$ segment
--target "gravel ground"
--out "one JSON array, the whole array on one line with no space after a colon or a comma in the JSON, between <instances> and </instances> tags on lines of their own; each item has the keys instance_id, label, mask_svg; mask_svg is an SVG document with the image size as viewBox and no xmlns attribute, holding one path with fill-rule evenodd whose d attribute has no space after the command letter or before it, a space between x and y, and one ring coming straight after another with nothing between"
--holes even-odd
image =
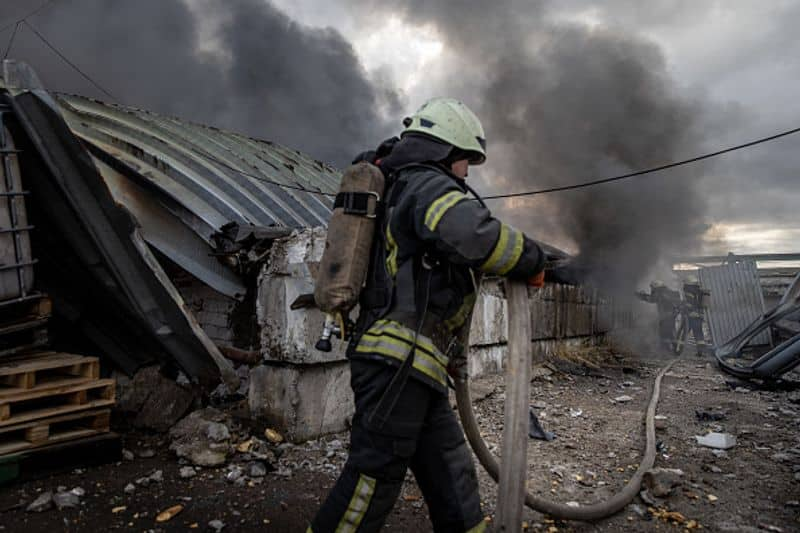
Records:
<instances>
[{"instance_id":1,"label":"gravel ground","mask_svg":"<svg viewBox=\"0 0 800 533\"><path fill-rule=\"evenodd\" d=\"M303 531L336 478L347 454L347 434L336 435L299 445L276 445L270 460L256 461L246 453L237 452L226 467L197 468L193 475L171 452L167 436L125 431L124 444L135 457L120 463L55 474L38 480L20 483L0 489L0 529L7 531L88 531L121 529L143 531L214 530L222 525L224 531ZM658 413L665 417L656 436L661 444L656 466L681 470L683 474L671 494L647 503L639 497L620 514L594 524L556 522L526 509L524 526L535 531L635 531L704 529L708 531L800 531L800 391L758 391L734 385L712 365L700 359L683 358L664 379ZM555 501L587 503L609 496L623 485L638 464L643 444L642 415L658 365L643 363L618 364L613 368L596 369L555 367L536 370L530 401L543 426L557 435L554 441L529 441L529 489ZM495 451L499 450L503 412L503 379L492 375L472 383L475 408L485 440ZM411 475L385 529L400 531L430 531L427 510ZM60 492L75 490L74 507L31 512L25 510L43 492ZM711 431L731 433L738 442L725 453L698 446L694 437ZM497 487L478 466L484 510L492 518ZM183 509L167 522L156 522L158 513L179 504ZM722 420L699 420L696 411L704 412ZM238 443L247 435L234 434Z\"/></svg>"}]
</instances>

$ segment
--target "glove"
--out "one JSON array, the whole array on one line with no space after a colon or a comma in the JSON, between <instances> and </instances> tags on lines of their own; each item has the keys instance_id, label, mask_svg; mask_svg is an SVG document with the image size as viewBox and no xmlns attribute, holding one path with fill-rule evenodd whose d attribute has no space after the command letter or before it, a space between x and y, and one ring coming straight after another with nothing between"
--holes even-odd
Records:
<instances>
[{"instance_id":1,"label":"glove","mask_svg":"<svg viewBox=\"0 0 800 533\"><path fill-rule=\"evenodd\" d=\"M572 265L567 264L559 266L546 270L546 280L550 282L566 285L571 285L573 286L581 284L586 276L586 272Z\"/></svg>"},{"instance_id":2,"label":"glove","mask_svg":"<svg viewBox=\"0 0 800 533\"><path fill-rule=\"evenodd\" d=\"M527 285L536 288L543 288L545 281L545 273L546 272L542 271L527 279Z\"/></svg>"}]
</instances>

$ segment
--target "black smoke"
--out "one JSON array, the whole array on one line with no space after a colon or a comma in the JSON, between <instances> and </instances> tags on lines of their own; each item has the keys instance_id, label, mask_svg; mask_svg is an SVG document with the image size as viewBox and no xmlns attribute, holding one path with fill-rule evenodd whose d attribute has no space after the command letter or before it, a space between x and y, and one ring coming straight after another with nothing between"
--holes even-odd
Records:
<instances>
[{"instance_id":1,"label":"black smoke","mask_svg":"<svg viewBox=\"0 0 800 533\"><path fill-rule=\"evenodd\" d=\"M397 113L397 93L371 79L360 63L350 43L335 30L310 28L296 23L265 0L197 0L190 3L178 0L57 0L29 21L55 46L122 103L279 142L304 151L317 158L340 165L387 133L383 113ZM29 62L49 89L110 99L69 68L26 27L21 25L9 57ZM0 26L14 20L36 7L28 0L3 0L0 10ZM0 33L0 44L4 49L12 30Z\"/></svg>"},{"instance_id":2,"label":"black smoke","mask_svg":"<svg viewBox=\"0 0 800 533\"><path fill-rule=\"evenodd\" d=\"M399 12L413 24L434 26L454 54L450 91L472 106L483 120L489 144L489 162L482 176L485 190L502 193L564 185L626 173L697 153L703 118L700 102L670 79L662 52L655 44L617 28L554 21L545 2L504 1L488 3L479 0L430 2L418 0L352 0L360 9ZM705 169L698 166L628 182L493 204L509 219L539 239L565 245L579 253L578 261L594 270L596 284L628 290L658 267L661 260L696 247L704 230L705 201L696 186Z\"/></svg>"}]
</instances>

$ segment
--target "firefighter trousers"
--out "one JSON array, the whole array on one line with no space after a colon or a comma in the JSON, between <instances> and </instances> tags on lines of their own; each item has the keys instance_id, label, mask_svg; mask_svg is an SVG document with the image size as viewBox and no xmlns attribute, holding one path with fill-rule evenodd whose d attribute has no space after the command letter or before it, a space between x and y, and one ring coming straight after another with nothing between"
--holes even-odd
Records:
<instances>
[{"instance_id":1,"label":"firefighter trousers","mask_svg":"<svg viewBox=\"0 0 800 533\"><path fill-rule=\"evenodd\" d=\"M377 428L370 424L369 418L398 369L380 361L352 359L351 364L351 383L354 393L356 408L351 432L350 453L342 473L309 528L313 533L340 532L372 532L380 530L400 493L408 468L412 470L428 507L434 531L439 532L483 531L485 527L480 507L476 472L460 426L452 409L447 395L410 377L383 427Z\"/></svg>"}]
</instances>

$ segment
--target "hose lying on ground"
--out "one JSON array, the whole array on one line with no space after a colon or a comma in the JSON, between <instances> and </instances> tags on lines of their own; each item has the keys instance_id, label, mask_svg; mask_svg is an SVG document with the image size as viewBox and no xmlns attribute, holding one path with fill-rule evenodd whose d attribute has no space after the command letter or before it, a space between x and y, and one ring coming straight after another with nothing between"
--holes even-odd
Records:
<instances>
[{"instance_id":1,"label":"hose lying on ground","mask_svg":"<svg viewBox=\"0 0 800 533\"><path fill-rule=\"evenodd\" d=\"M583 505L575 507L545 500L528 492L525 498L525 504L532 509L560 519L588 521L597 520L615 514L626 506L639 492L644 474L653 467L656 453L654 418L659 397L661 381L663 377L676 361L675 359L659 371L655 379L652 394L645 414L646 436L646 444L644 456L635 474L621 490L607 500L587 505ZM472 406L467 376L455 380L456 401L461 422L469 442L480 462L496 483L499 478L499 467L497 461L482 439Z\"/></svg>"}]
</instances>

